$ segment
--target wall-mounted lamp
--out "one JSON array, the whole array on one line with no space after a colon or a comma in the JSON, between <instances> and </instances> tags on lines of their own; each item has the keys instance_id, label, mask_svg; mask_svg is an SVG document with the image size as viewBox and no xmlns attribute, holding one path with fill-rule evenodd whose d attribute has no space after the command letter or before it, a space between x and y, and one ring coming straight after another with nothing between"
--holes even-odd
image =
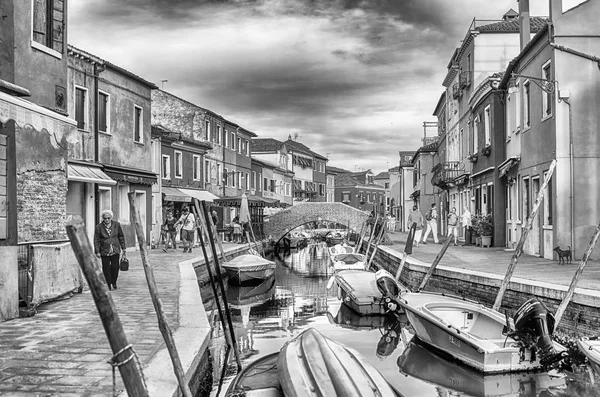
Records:
<instances>
[{"instance_id":1,"label":"wall-mounted lamp","mask_svg":"<svg viewBox=\"0 0 600 397\"><path fill-rule=\"evenodd\" d=\"M516 87L516 78L522 78L527 79L531 81L538 86L545 92L550 94L554 93L555 89L555 84L558 81L552 80L547 80L547 79L530 76L513 73L511 73L511 77L508 83L508 89Z\"/></svg>"}]
</instances>

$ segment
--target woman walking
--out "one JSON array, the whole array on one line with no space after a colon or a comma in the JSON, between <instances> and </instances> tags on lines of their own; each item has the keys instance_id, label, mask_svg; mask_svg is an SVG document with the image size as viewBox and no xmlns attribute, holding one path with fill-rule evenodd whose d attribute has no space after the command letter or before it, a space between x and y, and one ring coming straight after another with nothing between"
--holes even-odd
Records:
<instances>
[{"instance_id":1,"label":"woman walking","mask_svg":"<svg viewBox=\"0 0 600 397\"><path fill-rule=\"evenodd\" d=\"M163 229L166 234L166 238L164 247L162 250L166 253L170 243L172 243L172 248L175 253L177 247L176 243L176 239L177 229L175 225L176 224L176 220L171 212L169 212L162 226Z\"/></svg>"},{"instance_id":2,"label":"woman walking","mask_svg":"<svg viewBox=\"0 0 600 397\"><path fill-rule=\"evenodd\" d=\"M126 258L126 247L124 235L120 223L113 220L113 212L110 210L104 210L101 214L102 221L96 226L94 236L94 247L96 256L101 258L103 273L109 290L113 289L117 290L117 280L119 273L119 264L121 255Z\"/></svg>"}]
</instances>

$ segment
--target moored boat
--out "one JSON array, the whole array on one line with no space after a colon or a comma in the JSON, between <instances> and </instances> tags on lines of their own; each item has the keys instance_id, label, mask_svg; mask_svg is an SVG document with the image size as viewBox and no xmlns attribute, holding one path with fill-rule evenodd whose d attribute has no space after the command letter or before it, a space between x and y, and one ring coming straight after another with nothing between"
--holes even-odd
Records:
<instances>
[{"instance_id":1,"label":"moored boat","mask_svg":"<svg viewBox=\"0 0 600 397\"><path fill-rule=\"evenodd\" d=\"M226 294L228 303L231 307L236 308L243 306L254 307L263 304L273 296L275 292L273 287L275 283L275 277L270 277L257 285L229 285Z\"/></svg>"},{"instance_id":2,"label":"moored boat","mask_svg":"<svg viewBox=\"0 0 600 397\"><path fill-rule=\"evenodd\" d=\"M510 396L518 397L523 395L534 396L545 390L564 391L566 387L566 376L555 371L545 372L538 371L532 372L521 372L505 374L485 374L475 371L469 367L434 352L415 336L407 345L397 362L400 372L415 378L423 380L434 385L438 388L448 389L447 396L456 393L464 394L475 397Z\"/></svg>"},{"instance_id":3,"label":"moored boat","mask_svg":"<svg viewBox=\"0 0 600 397\"><path fill-rule=\"evenodd\" d=\"M591 338L582 338L577 341L577 345L580 351L585 355L589 362L591 367L595 371L597 375L600 375L600 340L596 336Z\"/></svg>"},{"instance_id":4,"label":"moored boat","mask_svg":"<svg viewBox=\"0 0 600 397\"><path fill-rule=\"evenodd\" d=\"M265 280L273 275L276 267L275 263L259 256L253 255L240 255L232 260L223 264L222 267L226 270L230 283L239 284L249 282L257 282Z\"/></svg>"},{"instance_id":5,"label":"moored boat","mask_svg":"<svg viewBox=\"0 0 600 397\"><path fill-rule=\"evenodd\" d=\"M364 270L342 270L335 273L331 278L328 284L329 289L335 282L338 287L338 297L353 310L362 315L383 314L388 312L384 297L378 286L378 280L386 279L391 283L395 283L398 293L407 292L408 288L402 285L395 280L391 274L384 270L379 270L377 273Z\"/></svg>"},{"instance_id":6,"label":"moored boat","mask_svg":"<svg viewBox=\"0 0 600 397\"><path fill-rule=\"evenodd\" d=\"M461 298L432 293L405 293L400 299L388 297L386 300L390 309L403 308L417 336L426 343L450 355L481 372L488 373L514 372L532 370L550 366L564 357L565 348L550 338L555 323L552 316L541 302L535 298L530 299L515 313L514 324L504 314L486 307L476 302Z\"/></svg>"},{"instance_id":7,"label":"moored boat","mask_svg":"<svg viewBox=\"0 0 600 397\"><path fill-rule=\"evenodd\" d=\"M279 354L277 364L281 388L285 397L328 396L396 397L395 393L381 374L364 357L354 350L327 338L313 328L309 328L298 336L284 345Z\"/></svg>"},{"instance_id":8,"label":"moored boat","mask_svg":"<svg viewBox=\"0 0 600 397\"><path fill-rule=\"evenodd\" d=\"M366 270L366 260L365 255L357 253L341 253L331 257L331 261L333 265L335 271L346 270Z\"/></svg>"}]
</instances>

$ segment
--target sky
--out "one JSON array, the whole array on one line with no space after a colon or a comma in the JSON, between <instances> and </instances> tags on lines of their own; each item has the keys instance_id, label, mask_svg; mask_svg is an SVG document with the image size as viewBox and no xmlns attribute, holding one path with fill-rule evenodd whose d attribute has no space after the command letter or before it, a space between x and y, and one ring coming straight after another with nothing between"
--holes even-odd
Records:
<instances>
[{"instance_id":1,"label":"sky","mask_svg":"<svg viewBox=\"0 0 600 397\"><path fill-rule=\"evenodd\" d=\"M518 0L272 0L73 0L69 3L69 43L137 74L176 96L217 113L264 138L286 139L290 136L329 159L328 165L353 171L370 169L377 174L399 164L399 151L416 150L422 145L423 121L436 121L432 113L444 88L442 84L452 53L464 37L473 18L498 20L511 8L518 10ZM531 15L548 15L548 0L530 0ZM563 10L582 1L563 0ZM427 136L435 135L435 131L428 129Z\"/></svg>"}]
</instances>

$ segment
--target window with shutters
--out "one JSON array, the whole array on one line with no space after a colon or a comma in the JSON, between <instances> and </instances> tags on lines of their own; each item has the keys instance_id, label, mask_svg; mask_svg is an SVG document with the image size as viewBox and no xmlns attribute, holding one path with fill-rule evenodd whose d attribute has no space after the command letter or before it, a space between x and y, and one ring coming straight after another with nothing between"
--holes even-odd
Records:
<instances>
[{"instance_id":1,"label":"window with shutters","mask_svg":"<svg viewBox=\"0 0 600 397\"><path fill-rule=\"evenodd\" d=\"M98 94L98 127L99 131L109 134L110 132L110 98L109 94L100 91Z\"/></svg>"},{"instance_id":2,"label":"window with shutters","mask_svg":"<svg viewBox=\"0 0 600 397\"><path fill-rule=\"evenodd\" d=\"M65 0L32 0L32 46L61 59L64 51L65 11Z\"/></svg>"},{"instance_id":3,"label":"window with shutters","mask_svg":"<svg viewBox=\"0 0 600 397\"><path fill-rule=\"evenodd\" d=\"M182 152L180 151L175 151L174 153L175 165L174 163L175 169L175 178L182 178L182 170L183 166L182 159Z\"/></svg>"},{"instance_id":4,"label":"window with shutters","mask_svg":"<svg viewBox=\"0 0 600 397\"><path fill-rule=\"evenodd\" d=\"M88 130L88 124L87 97L87 88L75 86L75 119L77 123L77 128L83 130Z\"/></svg>"},{"instance_id":5,"label":"window with shutters","mask_svg":"<svg viewBox=\"0 0 600 397\"><path fill-rule=\"evenodd\" d=\"M142 114L143 110L140 106L134 105L134 134L133 138L134 142L141 143L143 143L143 130L142 119L143 121Z\"/></svg>"}]
</instances>

